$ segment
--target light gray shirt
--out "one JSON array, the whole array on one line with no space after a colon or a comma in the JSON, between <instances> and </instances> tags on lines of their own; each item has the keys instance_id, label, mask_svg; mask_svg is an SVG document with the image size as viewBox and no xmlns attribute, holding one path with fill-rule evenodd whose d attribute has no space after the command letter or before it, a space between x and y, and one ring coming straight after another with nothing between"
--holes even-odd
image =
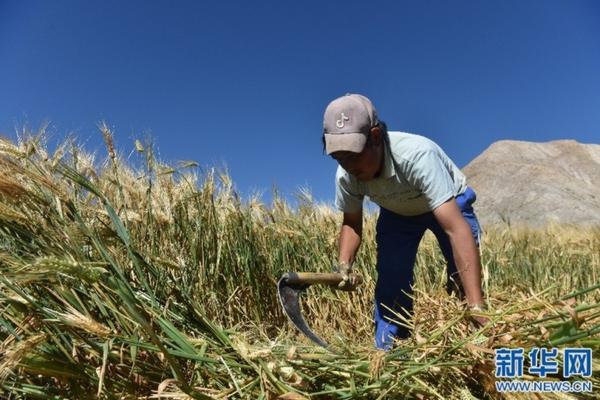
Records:
<instances>
[{"instance_id":1,"label":"light gray shirt","mask_svg":"<svg viewBox=\"0 0 600 400\"><path fill-rule=\"evenodd\" d=\"M384 139L384 164L380 177L367 181L360 181L339 166L336 173L336 194L335 203L338 210L351 213L361 211L363 202L365 196L381 207L403 216L413 216L430 212L451 198L463 193L466 188L466 178L460 170L436 143L420 135L401 132L388 132L389 141Z\"/></svg>"}]
</instances>

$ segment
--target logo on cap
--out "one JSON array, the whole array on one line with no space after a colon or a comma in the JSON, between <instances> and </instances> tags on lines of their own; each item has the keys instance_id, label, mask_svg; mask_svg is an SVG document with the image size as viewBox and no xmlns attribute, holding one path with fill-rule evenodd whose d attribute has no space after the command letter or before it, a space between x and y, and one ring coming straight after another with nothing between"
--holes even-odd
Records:
<instances>
[{"instance_id":1,"label":"logo on cap","mask_svg":"<svg viewBox=\"0 0 600 400\"><path fill-rule=\"evenodd\" d=\"M347 116L342 112L340 118L341 119L336 120L336 127L339 128L343 128L345 125L345 121L349 121L349 117Z\"/></svg>"}]
</instances>

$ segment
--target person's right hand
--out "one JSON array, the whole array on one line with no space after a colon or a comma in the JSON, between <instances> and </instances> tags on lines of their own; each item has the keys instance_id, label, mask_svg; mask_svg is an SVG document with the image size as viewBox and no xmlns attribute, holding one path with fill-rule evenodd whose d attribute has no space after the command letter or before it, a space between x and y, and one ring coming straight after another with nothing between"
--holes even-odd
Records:
<instances>
[{"instance_id":1,"label":"person's right hand","mask_svg":"<svg viewBox=\"0 0 600 400\"><path fill-rule=\"evenodd\" d=\"M349 262L342 261L337 264L335 268L337 272L342 275L342 281L337 285L338 289L345 290L352 290L356 287L355 277L352 273L352 266Z\"/></svg>"}]
</instances>

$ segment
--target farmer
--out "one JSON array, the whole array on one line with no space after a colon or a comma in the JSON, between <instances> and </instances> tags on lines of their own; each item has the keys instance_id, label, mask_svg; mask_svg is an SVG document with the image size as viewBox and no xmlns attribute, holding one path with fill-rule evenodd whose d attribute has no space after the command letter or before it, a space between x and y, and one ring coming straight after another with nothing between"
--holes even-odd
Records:
<instances>
[{"instance_id":1,"label":"farmer","mask_svg":"<svg viewBox=\"0 0 600 400\"><path fill-rule=\"evenodd\" d=\"M480 227L472 206L476 198L475 192L467 186L465 176L436 143L422 136L400 132L388 132L385 123L379 120L375 108L367 97L356 94L348 94L332 101L324 111L324 150L339 163L336 175L336 207L343 212L343 222L339 238L339 256L336 268L344 277L339 288L350 287L352 266L361 241L363 198L367 196L380 207L376 230L378 279L376 283L374 316L376 348L390 350L393 338L406 338L409 334L408 329L389 320L403 308L410 314L412 310L412 299L403 292L410 294L417 249L425 230L430 229L435 235L447 262L449 289L454 285L466 298L469 309L476 312L482 310L481 269L478 248ZM475 321L483 325L487 320L483 317L474 317Z\"/></svg>"}]
</instances>

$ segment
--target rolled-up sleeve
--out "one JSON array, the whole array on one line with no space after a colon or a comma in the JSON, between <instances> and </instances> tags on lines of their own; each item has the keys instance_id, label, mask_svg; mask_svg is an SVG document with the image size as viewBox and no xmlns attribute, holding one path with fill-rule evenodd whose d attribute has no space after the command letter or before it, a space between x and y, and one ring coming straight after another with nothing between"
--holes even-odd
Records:
<instances>
[{"instance_id":1,"label":"rolled-up sleeve","mask_svg":"<svg viewBox=\"0 0 600 400\"><path fill-rule=\"evenodd\" d=\"M335 185L336 189L335 200L335 206L340 211L348 213L354 213L362 210L363 205L364 195L359 192L358 186L340 166L336 172Z\"/></svg>"}]
</instances>

